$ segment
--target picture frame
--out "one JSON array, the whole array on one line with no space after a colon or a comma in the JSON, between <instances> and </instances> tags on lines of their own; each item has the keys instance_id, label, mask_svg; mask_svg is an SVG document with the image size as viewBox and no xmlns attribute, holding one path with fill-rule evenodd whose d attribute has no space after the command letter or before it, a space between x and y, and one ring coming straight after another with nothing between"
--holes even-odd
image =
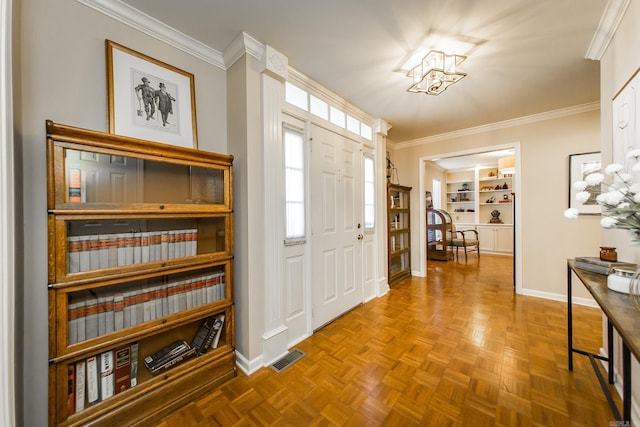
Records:
<instances>
[{"instance_id":1,"label":"picture frame","mask_svg":"<svg viewBox=\"0 0 640 427\"><path fill-rule=\"evenodd\" d=\"M107 69L108 129L110 133L168 144L188 148L197 149L197 131L194 75L119 44L110 40L105 40Z\"/></svg>"},{"instance_id":2,"label":"picture frame","mask_svg":"<svg viewBox=\"0 0 640 427\"><path fill-rule=\"evenodd\" d=\"M613 147L613 162L624 166L625 170L630 171L635 161L626 157L626 154L631 150L638 148L636 145L640 138L640 93L640 68L638 68L620 90L612 99L612 125Z\"/></svg>"},{"instance_id":3,"label":"picture frame","mask_svg":"<svg viewBox=\"0 0 640 427\"><path fill-rule=\"evenodd\" d=\"M597 203L596 198L601 193L601 187L597 186L587 187L586 191L591 192L591 197L585 203L579 203L576 199L577 190L575 189L573 184L578 181L584 181L585 177L592 173L601 172L602 168L601 159L601 152L594 152L575 154L569 155L569 208L574 208L578 210L581 215L600 215L602 211L601 206Z\"/></svg>"}]
</instances>

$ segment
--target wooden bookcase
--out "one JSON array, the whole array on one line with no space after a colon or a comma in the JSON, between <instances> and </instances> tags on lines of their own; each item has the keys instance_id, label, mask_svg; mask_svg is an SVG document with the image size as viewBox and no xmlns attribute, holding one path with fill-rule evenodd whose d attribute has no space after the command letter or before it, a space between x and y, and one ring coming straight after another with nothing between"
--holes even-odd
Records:
<instances>
[{"instance_id":1,"label":"wooden bookcase","mask_svg":"<svg viewBox=\"0 0 640 427\"><path fill-rule=\"evenodd\" d=\"M108 425L136 425L149 424L236 375L235 354L233 282L233 233L232 156L211 153L66 126L47 121L49 359L49 424L53 426ZM203 323L211 324L223 316L224 321L217 345L210 345L202 355L188 357L173 366L154 375L144 364L145 358L180 339L190 344Z\"/></svg>"},{"instance_id":2,"label":"wooden bookcase","mask_svg":"<svg viewBox=\"0 0 640 427\"><path fill-rule=\"evenodd\" d=\"M387 196L388 210L388 276L389 284L391 285L406 277L411 275L411 253L410 230L410 195L411 187L408 187L395 184L388 184L388 192Z\"/></svg>"}]
</instances>

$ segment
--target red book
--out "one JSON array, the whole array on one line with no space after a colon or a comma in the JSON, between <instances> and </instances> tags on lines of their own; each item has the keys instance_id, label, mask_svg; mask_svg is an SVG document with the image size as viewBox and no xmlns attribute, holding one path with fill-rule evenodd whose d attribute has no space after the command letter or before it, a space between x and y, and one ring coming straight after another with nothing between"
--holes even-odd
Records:
<instances>
[{"instance_id":1,"label":"red book","mask_svg":"<svg viewBox=\"0 0 640 427\"><path fill-rule=\"evenodd\" d=\"M131 387L131 349L130 345L126 345L115 350L115 395Z\"/></svg>"}]
</instances>

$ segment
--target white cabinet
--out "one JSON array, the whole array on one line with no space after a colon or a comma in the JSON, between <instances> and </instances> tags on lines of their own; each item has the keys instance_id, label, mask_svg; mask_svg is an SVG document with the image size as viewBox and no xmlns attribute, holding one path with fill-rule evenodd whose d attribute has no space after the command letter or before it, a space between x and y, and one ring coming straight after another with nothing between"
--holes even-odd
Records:
<instances>
[{"instance_id":1,"label":"white cabinet","mask_svg":"<svg viewBox=\"0 0 640 427\"><path fill-rule=\"evenodd\" d=\"M510 225L499 225L489 224L491 225L479 224L477 228L479 236L480 249L481 253L484 252L494 253L513 254L513 227Z\"/></svg>"}]
</instances>

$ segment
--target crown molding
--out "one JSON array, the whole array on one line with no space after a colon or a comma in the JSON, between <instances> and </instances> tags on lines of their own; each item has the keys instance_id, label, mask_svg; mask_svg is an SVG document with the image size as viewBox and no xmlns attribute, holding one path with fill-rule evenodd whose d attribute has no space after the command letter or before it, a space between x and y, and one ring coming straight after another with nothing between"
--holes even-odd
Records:
<instances>
[{"instance_id":1,"label":"crown molding","mask_svg":"<svg viewBox=\"0 0 640 427\"><path fill-rule=\"evenodd\" d=\"M223 55L224 63L227 69L233 65L237 61L245 54L249 55L260 61L262 61L265 55L265 45L260 42L245 32L241 32L224 50Z\"/></svg>"},{"instance_id":2,"label":"crown molding","mask_svg":"<svg viewBox=\"0 0 640 427\"><path fill-rule=\"evenodd\" d=\"M157 39L221 69L226 70L225 64L222 53L177 30L146 14L126 4L119 0L76 0L76 1L143 33Z\"/></svg>"},{"instance_id":3,"label":"crown molding","mask_svg":"<svg viewBox=\"0 0 640 427\"><path fill-rule=\"evenodd\" d=\"M587 112L598 110L600 109L600 101L569 107L536 114L475 127L450 132L400 143L393 143L391 144L394 149L403 149L450 139L492 131L544 121Z\"/></svg>"},{"instance_id":4,"label":"crown molding","mask_svg":"<svg viewBox=\"0 0 640 427\"><path fill-rule=\"evenodd\" d=\"M585 55L585 59L600 60L608 47L616 32L631 0L609 0L606 6L595 33Z\"/></svg>"}]
</instances>

